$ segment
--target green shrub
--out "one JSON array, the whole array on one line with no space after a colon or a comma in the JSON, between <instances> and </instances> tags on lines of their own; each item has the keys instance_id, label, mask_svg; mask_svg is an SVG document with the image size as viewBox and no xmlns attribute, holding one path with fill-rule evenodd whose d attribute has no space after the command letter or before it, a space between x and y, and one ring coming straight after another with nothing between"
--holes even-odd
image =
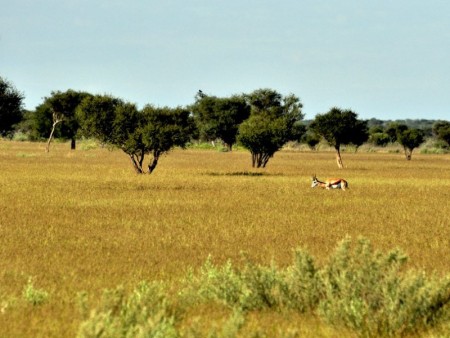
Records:
<instances>
[{"instance_id":1,"label":"green shrub","mask_svg":"<svg viewBox=\"0 0 450 338\"><path fill-rule=\"evenodd\" d=\"M304 312L311 311L316 308L319 301L319 299L321 284L319 272L315 265L314 260L306 251L300 250L296 250L294 256L293 264L287 268L284 274L283 293L283 303L288 307L303 313Z\"/></svg>"},{"instance_id":2,"label":"green shrub","mask_svg":"<svg viewBox=\"0 0 450 338\"><path fill-rule=\"evenodd\" d=\"M353 248L350 239L345 239L337 248L323 267L317 268L312 257L302 250L296 250L293 264L284 269L279 269L273 264L266 266L259 265L246 261L243 267L239 269L229 262L222 266L215 266L209 257L197 276L192 279L191 290L197 290L199 298L204 301L216 301L242 311L260 310L265 308L288 309L304 312L316 312L328 323L346 326L363 336L394 335L409 333L428 328L450 316L450 278L439 279L435 277L427 278L424 273L411 271L403 273L407 259L399 250L394 250L384 255L375 251L368 240L360 239Z\"/></svg>"},{"instance_id":3,"label":"green shrub","mask_svg":"<svg viewBox=\"0 0 450 338\"><path fill-rule=\"evenodd\" d=\"M29 136L27 134L20 131L18 131L14 133L12 139L14 141L22 142L27 141L29 140Z\"/></svg>"},{"instance_id":4,"label":"green shrub","mask_svg":"<svg viewBox=\"0 0 450 338\"><path fill-rule=\"evenodd\" d=\"M178 337L179 333L175 326L177 319L168 298L161 285L157 283L150 284L143 282L136 287L128 298L122 286L112 290L105 290L99 308L92 310L89 317L79 326L78 337ZM86 296L82 296L82 302L86 302ZM85 303L81 307L86 308Z\"/></svg>"},{"instance_id":5,"label":"green shrub","mask_svg":"<svg viewBox=\"0 0 450 338\"><path fill-rule=\"evenodd\" d=\"M193 280L193 286L197 291L200 298L205 301L217 301L233 308L237 308L243 311L254 310L279 306L282 302L281 297L283 286L283 281L280 273L274 265L267 267L254 264L247 259L243 269L238 269L234 267L230 261L221 267L216 266L212 262L210 257L201 268L199 276Z\"/></svg>"},{"instance_id":6,"label":"green shrub","mask_svg":"<svg viewBox=\"0 0 450 338\"><path fill-rule=\"evenodd\" d=\"M171 301L161 285L141 283L128 297L123 288L105 291L100 305L89 312L86 294L79 294L82 312L85 318L79 329L78 337L180 337L202 337L209 328L208 337L237 337L245 323L245 316L249 311L268 310L285 310L316 314L325 321L333 325L344 326L353 330L357 335L366 337L383 336L397 336L425 331L437 325L444 331L450 316L450 276L439 278L435 276L427 277L423 272L405 271L406 257L398 249L385 254L375 251L368 240L362 239L353 244L350 239L344 239L322 267L317 267L312 257L303 250L295 251L293 263L285 268L279 268L273 263L266 266L252 263L248 258L240 266L234 266L231 261L221 265L214 265L210 256L198 272L191 271L184 281L184 285ZM216 302L229 307L232 312L230 318L218 327L213 324L198 330L195 326L181 328L180 314L188 307L195 307L200 302L207 302L209 307ZM259 330L254 336L263 335Z\"/></svg>"},{"instance_id":7,"label":"green shrub","mask_svg":"<svg viewBox=\"0 0 450 338\"><path fill-rule=\"evenodd\" d=\"M321 298L318 308L319 315L330 323L343 324L355 330L364 336L395 335L416 331L436 322L443 313L444 307L450 300L450 279L446 278L440 281L435 278L429 279L422 273L413 272L401 273L407 258L400 251L396 250L384 255L374 251L369 241L361 239L352 250L350 240L343 241L322 270L321 275L323 286Z\"/></svg>"}]
</instances>

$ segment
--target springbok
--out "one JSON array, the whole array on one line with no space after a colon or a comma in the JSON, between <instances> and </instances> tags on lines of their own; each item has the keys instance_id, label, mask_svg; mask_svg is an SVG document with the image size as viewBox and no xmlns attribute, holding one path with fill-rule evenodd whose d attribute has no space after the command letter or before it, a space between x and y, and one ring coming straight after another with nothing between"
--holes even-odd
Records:
<instances>
[{"instance_id":1,"label":"springbok","mask_svg":"<svg viewBox=\"0 0 450 338\"><path fill-rule=\"evenodd\" d=\"M317 179L316 175L312 175L312 183L311 187L313 188L319 186L319 187L327 189L327 190L332 189L341 189L345 191L348 187L348 183L345 179L339 178L332 178L328 179L324 182L321 181Z\"/></svg>"}]
</instances>

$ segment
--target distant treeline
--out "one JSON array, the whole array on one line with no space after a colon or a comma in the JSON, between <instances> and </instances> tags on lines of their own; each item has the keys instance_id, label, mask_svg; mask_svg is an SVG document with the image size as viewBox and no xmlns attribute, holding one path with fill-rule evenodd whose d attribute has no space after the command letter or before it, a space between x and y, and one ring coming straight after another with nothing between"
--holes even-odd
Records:
<instances>
[{"instance_id":1,"label":"distant treeline","mask_svg":"<svg viewBox=\"0 0 450 338\"><path fill-rule=\"evenodd\" d=\"M328 112L319 114L311 121L304 121L303 104L295 94L283 95L270 88L261 88L249 93L244 93L227 97L219 97L198 91L192 104L178 107L157 107L149 103L141 109L134 103L109 95L98 95L72 90L52 92L34 111L27 111L22 108L23 95L0 77L0 136L9 138L36 141L47 139L46 152L50 150L51 139L56 138L71 140L71 149L75 149L78 138L93 138L102 143L122 149L130 158L137 173L153 172L161 155L176 146L184 148L189 142L221 142L229 152L235 144L245 147L251 154L252 167L264 168L272 156L289 142L304 143L314 150L321 141L325 141L336 150L336 158L339 168L343 167L340 151L341 146L351 145L357 148L366 143L381 147L398 142L403 147L406 159L410 161L413 150L430 138L434 139L438 149L450 149L450 122L421 119L391 120L384 121L376 118L360 119L355 111L332 106ZM143 159L147 155L153 157L147 169Z\"/></svg>"},{"instance_id":2,"label":"distant treeline","mask_svg":"<svg viewBox=\"0 0 450 338\"><path fill-rule=\"evenodd\" d=\"M389 125L396 124L400 124L405 125L409 128L421 129L425 132L426 136L432 136L432 128L434 124L441 120L417 119L405 119L387 120L383 120L375 118L371 118L367 120L368 129L375 127L381 127L385 130ZM304 124L307 126L311 124L314 120L303 120Z\"/></svg>"}]
</instances>

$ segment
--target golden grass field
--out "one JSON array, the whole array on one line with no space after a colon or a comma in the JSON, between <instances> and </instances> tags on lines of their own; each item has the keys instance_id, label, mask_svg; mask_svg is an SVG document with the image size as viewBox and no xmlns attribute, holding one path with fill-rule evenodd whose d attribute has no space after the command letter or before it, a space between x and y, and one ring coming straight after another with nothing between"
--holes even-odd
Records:
<instances>
[{"instance_id":1,"label":"golden grass field","mask_svg":"<svg viewBox=\"0 0 450 338\"><path fill-rule=\"evenodd\" d=\"M252 170L250 154L245 151L221 152L213 150L175 150L162 158L152 175L135 175L127 156L119 150L96 149L69 151L69 144L55 143L47 155L43 143L0 141L0 337L74 337L81 319L76 302L77 293L84 290L97 295L103 289L123 285L130 288L143 280L161 280L172 283L185 275L188 267L198 268L210 254L215 262L222 263L229 259L239 263L242 251L257 262L268 263L273 259L280 266L291 263L293 250L300 247L306 248L319 262L331 253L339 241L348 236L356 239L361 236L370 240L376 249L384 251L399 247L410 257L408 267L444 275L450 272L450 155L435 155L414 153L411 161L406 161L402 153L343 153L345 169L338 170L333 152L280 151L270 160L266 169ZM315 173L320 180L339 175L348 180L350 189L346 192L310 189L310 176ZM327 327L316 319L297 316L298 325L308 335L331 337L340 335L338 329ZM31 276L36 287L49 292L49 302L37 307L21 301L23 288ZM291 320L279 314L261 313L258 322L262 325L275 327ZM207 320L221 314L210 314L195 314Z\"/></svg>"}]
</instances>

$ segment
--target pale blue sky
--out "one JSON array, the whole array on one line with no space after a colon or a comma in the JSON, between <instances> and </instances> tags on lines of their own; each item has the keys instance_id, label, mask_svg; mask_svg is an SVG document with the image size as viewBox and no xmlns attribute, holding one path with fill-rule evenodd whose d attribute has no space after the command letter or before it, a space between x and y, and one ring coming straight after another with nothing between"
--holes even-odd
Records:
<instances>
[{"instance_id":1,"label":"pale blue sky","mask_svg":"<svg viewBox=\"0 0 450 338\"><path fill-rule=\"evenodd\" d=\"M262 88L272 88L284 95L293 93L301 99L307 119L327 111L333 106L352 109L362 118L397 119L450 119L450 1L446 0L377 0L370 1L360 0L147 0L0 0L0 76L5 77L24 93L26 109L34 109L51 91L72 89L88 91L94 94L111 94L142 106L147 104L175 106L191 104L198 89L212 95L227 96Z\"/></svg>"}]
</instances>

